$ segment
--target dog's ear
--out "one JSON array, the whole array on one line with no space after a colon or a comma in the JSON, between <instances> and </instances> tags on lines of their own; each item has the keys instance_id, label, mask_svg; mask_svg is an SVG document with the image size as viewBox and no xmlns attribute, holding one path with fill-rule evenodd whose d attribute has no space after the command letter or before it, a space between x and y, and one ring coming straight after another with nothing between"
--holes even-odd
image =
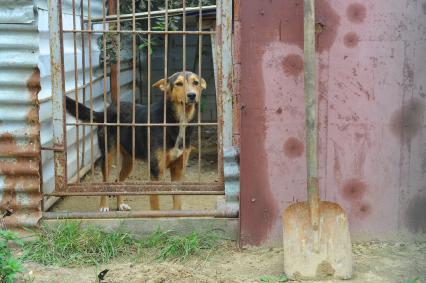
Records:
<instances>
[{"instance_id":1,"label":"dog's ear","mask_svg":"<svg viewBox=\"0 0 426 283\"><path fill-rule=\"evenodd\" d=\"M207 85L206 86L206 82L203 78L199 79L201 80L201 85L202 89L206 89Z\"/></svg>"},{"instance_id":2,"label":"dog's ear","mask_svg":"<svg viewBox=\"0 0 426 283\"><path fill-rule=\"evenodd\" d=\"M158 81L151 86L158 88L163 91L165 91L167 88L167 81L166 79L162 79Z\"/></svg>"}]
</instances>

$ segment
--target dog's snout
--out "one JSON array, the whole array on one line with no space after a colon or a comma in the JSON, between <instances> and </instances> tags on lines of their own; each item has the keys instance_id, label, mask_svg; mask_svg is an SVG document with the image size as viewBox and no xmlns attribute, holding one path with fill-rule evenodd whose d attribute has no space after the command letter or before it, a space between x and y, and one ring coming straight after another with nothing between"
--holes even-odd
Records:
<instances>
[{"instance_id":1,"label":"dog's snout","mask_svg":"<svg viewBox=\"0 0 426 283\"><path fill-rule=\"evenodd\" d=\"M194 93L188 93L187 96L190 101L194 101L196 97L196 94Z\"/></svg>"}]
</instances>

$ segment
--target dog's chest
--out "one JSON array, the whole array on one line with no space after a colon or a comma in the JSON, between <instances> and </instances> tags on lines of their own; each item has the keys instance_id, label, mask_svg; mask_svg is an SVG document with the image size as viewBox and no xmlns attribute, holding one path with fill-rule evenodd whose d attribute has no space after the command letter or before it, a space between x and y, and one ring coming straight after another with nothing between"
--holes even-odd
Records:
<instances>
[{"instance_id":1,"label":"dog's chest","mask_svg":"<svg viewBox=\"0 0 426 283\"><path fill-rule=\"evenodd\" d=\"M170 162L173 162L180 158L183 154L183 149L180 149L175 147L173 148L169 151L169 158Z\"/></svg>"}]
</instances>

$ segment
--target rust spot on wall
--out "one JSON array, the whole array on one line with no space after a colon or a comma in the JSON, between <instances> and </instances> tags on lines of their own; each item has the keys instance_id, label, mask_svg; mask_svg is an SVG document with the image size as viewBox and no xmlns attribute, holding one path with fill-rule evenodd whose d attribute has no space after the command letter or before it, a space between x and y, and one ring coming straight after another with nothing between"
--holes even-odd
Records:
<instances>
[{"instance_id":1,"label":"rust spot on wall","mask_svg":"<svg viewBox=\"0 0 426 283\"><path fill-rule=\"evenodd\" d=\"M296 54L292 54L285 56L282 63L283 69L285 74L289 76L297 77L302 74L304 67L304 63L302 57Z\"/></svg>"},{"instance_id":2,"label":"rust spot on wall","mask_svg":"<svg viewBox=\"0 0 426 283\"><path fill-rule=\"evenodd\" d=\"M372 208L370 204L364 202L360 202L355 205L353 211L352 209L352 213L356 218L363 219L369 216L372 212Z\"/></svg>"},{"instance_id":3,"label":"rust spot on wall","mask_svg":"<svg viewBox=\"0 0 426 283\"><path fill-rule=\"evenodd\" d=\"M37 96L41 89L40 80L40 72L38 68L35 68L32 74L28 80L27 81L27 87L32 96L33 100L36 101L38 101L38 100L38 96ZM38 102L37 102L37 106L38 104Z\"/></svg>"},{"instance_id":4,"label":"rust spot on wall","mask_svg":"<svg viewBox=\"0 0 426 283\"><path fill-rule=\"evenodd\" d=\"M425 215L426 201L426 194L422 194L424 195L419 195L415 197L409 202L408 207L406 214L406 224L408 229L412 232L418 233L418 232L422 233L426 233L426 219Z\"/></svg>"},{"instance_id":5,"label":"rust spot on wall","mask_svg":"<svg viewBox=\"0 0 426 283\"><path fill-rule=\"evenodd\" d=\"M288 0L286 1L280 1L281 3L280 7L275 7L281 12L280 16L281 20L278 27L279 39L284 42L297 45L302 49L303 47L303 0ZM330 49L334 42L336 37L338 27L340 23L340 18L339 16L332 7L328 0L318 0L316 3L316 17L319 24L323 27L322 31L318 34L317 41L317 50L320 52Z\"/></svg>"},{"instance_id":6,"label":"rust spot on wall","mask_svg":"<svg viewBox=\"0 0 426 283\"><path fill-rule=\"evenodd\" d=\"M405 62L404 65L403 74L405 81L406 84L413 84L414 80L414 72L411 65L407 62Z\"/></svg>"},{"instance_id":7,"label":"rust spot on wall","mask_svg":"<svg viewBox=\"0 0 426 283\"><path fill-rule=\"evenodd\" d=\"M357 34L358 33L352 32L348 32L344 37L344 45L349 48L353 48L357 46L359 42L359 38Z\"/></svg>"},{"instance_id":8,"label":"rust spot on wall","mask_svg":"<svg viewBox=\"0 0 426 283\"><path fill-rule=\"evenodd\" d=\"M301 156L304 152L304 146L302 142L296 138L295 137L291 137L289 138L288 138L284 145L284 152L287 157L291 159L297 158Z\"/></svg>"},{"instance_id":9,"label":"rust spot on wall","mask_svg":"<svg viewBox=\"0 0 426 283\"><path fill-rule=\"evenodd\" d=\"M39 109L36 107L32 107L31 109L26 116L28 124L37 124L39 121Z\"/></svg>"},{"instance_id":10,"label":"rust spot on wall","mask_svg":"<svg viewBox=\"0 0 426 283\"><path fill-rule=\"evenodd\" d=\"M15 191L16 185L14 182L15 178L8 176L11 172L10 167L16 164L17 160L15 158L8 160L3 160L0 163L0 175L6 175L4 179L4 187L9 187L8 190L3 189L1 193L1 197L0 208L1 210L6 209L11 209L16 207L16 193ZM7 148L1 150L4 151L8 154L6 156L13 154L16 150L17 147L15 139L11 133L5 133L0 136L0 141L2 145Z\"/></svg>"},{"instance_id":11,"label":"rust spot on wall","mask_svg":"<svg viewBox=\"0 0 426 283\"><path fill-rule=\"evenodd\" d=\"M12 134L8 133L3 133L5 134L0 135L0 151L2 156L8 156L13 154L15 150L16 146L16 143Z\"/></svg>"},{"instance_id":12,"label":"rust spot on wall","mask_svg":"<svg viewBox=\"0 0 426 283\"><path fill-rule=\"evenodd\" d=\"M413 98L405 105L400 109L395 112L392 116L390 124L391 125L391 129L395 136L401 139L402 142L409 142L419 131L423 127L423 123L425 111L425 106L423 100L420 98Z\"/></svg>"},{"instance_id":13,"label":"rust spot on wall","mask_svg":"<svg viewBox=\"0 0 426 283\"><path fill-rule=\"evenodd\" d=\"M328 0L321 0L316 2L316 21L321 24L322 28L321 32L317 34L317 51L322 52L329 50L332 46L335 41L337 35L337 31L340 24L340 17L337 13L332 7Z\"/></svg>"},{"instance_id":14,"label":"rust spot on wall","mask_svg":"<svg viewBox=\"0 0 426 283\"><path fill-rule=\"evenodd\" d=\"M361 200L365 193L367 189L367 185L362 181L358 179L348 179L344 184L342 188L341 192L344 198L349 201L357 201Z\"/></svg>"},{"instance_id":15,"label":"rust spot on wall","mask_svg":"<svg viewBox=\"0 0 426 283\"><path fill-rule=\"evenodd\" d=\"M367 10L365 6L359 3L354 3L350 5L349 5L347 9L347 16L350 21L354 23L363 23L367 15Z\"/></svg>"},{"instance_id":16,"label":"rust spot on wall","mask_svg":"<svg viewBox=\"0 0 426 283\"><path fill-rule=\"evenodd\" d=\"M334 141L333 140L334 156L333 171L335 180L339 183L341 182L342 176L342 171L341 169L339 149L337 143Z\"/></svg>"}]
</instances>

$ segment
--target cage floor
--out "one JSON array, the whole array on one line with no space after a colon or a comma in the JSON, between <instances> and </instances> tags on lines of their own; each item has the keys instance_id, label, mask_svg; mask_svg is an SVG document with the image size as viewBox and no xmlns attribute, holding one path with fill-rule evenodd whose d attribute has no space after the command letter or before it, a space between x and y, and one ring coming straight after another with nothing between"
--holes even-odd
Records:
<instances>
[{"instance_id":1,"label":"cage floor","mask_svg":"<svg viewBox=\"0 0 426 283\"><path fill-rule=\"evenodd\" d=\"M204 149L202 153L200 179L198 173L198 156L197 152L192 153L187 167L185 177L185 181L192 181L211 182L218 181L217 166L217 154L215 148L210 147L210 149ZM77 197L64 197L53 206L49 211L97 211L99 208L99 197L92 197L81 196ZM182 210L205 210L214 209L218 200L223 198L223 196L182 196ZM135 181L148 180L148 173L147 162L136 160L132 173L125 181ZM149 210L149 196L125 196L126 203L131 206L132 210ZM85 176L80 179L82 183L102 182L101 165L97 163L93 172L89 171ZM160 210L169 210L173 208L172 196L160 196ZM110 176L109 181L113 181L116 179L118 168L113 164ZM116 197L109 198L111 210L116 210ZM170 175L168 170L166 176L166 180L170 180Z\"/></svg>"}]
</instances>

